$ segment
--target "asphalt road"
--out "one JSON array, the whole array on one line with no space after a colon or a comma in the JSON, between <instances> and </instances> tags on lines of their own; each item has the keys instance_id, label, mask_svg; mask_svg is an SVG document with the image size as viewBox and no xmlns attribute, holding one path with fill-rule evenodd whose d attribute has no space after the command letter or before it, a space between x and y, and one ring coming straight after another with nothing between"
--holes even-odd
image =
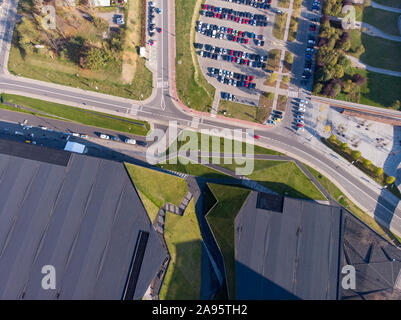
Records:
<instances>
[{"instance_id":1,"label":"asphalt road","mask_svg":"<svg viewBox=\"0 0 401 320\"><path fill-rule=\"evenodd\" d=\"M56 101L88 109L97 108L104 112L125 114L148 120L152 122L165 124L172 120L178 121L178 125L183 128L192 126L194 116L200 118L192 128L197 130L204 129L240 129L246 126L234 120L224 120L182 111L170 93L169 70L171 65L174 61L174 56L169 50L170 37L175 37L170 33L169 12L170 8L167 0L155 1L163 10L163 19L161 23L163 32L157 42L157 55L158 59L157 70L157 81L163 83L168 83L169 86L157 86L151 98L141 102L53 84L12 76L6 72L5 68L9 53L8 49L11 41L13 25L16 12L17 0L10 0L0 13L0 24L1 43L0 62L3 68L0 77L0 91L20 94L52 101ZM283 151L294 157L314 167L329 177L345 191L348 196L387 226L391 224L391 228L401 236L401 209L397 208L398 200L386 190L381 190L362 179L363 173L356 174L340 161L327 152L322 152L295 138L293 133L283 128L267 128L255 127L255 133L261 136L261 142L264 146ZM139 107L134 116L131 111L134 106ZM401 113L396 113L382 110L401 117ZM358 105L362 108L373 108L369 106Z\"/></svg>"}]
</instances>

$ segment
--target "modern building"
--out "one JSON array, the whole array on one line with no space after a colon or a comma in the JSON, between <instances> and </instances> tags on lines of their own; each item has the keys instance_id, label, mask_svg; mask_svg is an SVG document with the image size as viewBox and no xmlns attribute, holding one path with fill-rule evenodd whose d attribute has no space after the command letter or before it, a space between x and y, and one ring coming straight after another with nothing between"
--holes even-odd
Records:
<instances>
[{"instance_id":1,"label":"modern building","mask_svg":"<svg viewBox=\"0 0 401 320\"><path fill-rule=\"evenodd\" d=\"M387 241L357 219L345 209L341 207L322 204L316 202L254 192L251 192L235 220L236 297L240 299L401 299L401 250ZM355 289L350 288L344 289L342 285L343 267L348 265L355 267Z\"/></svg>"},{"instance_id":2,"label":"modern building","mask_svg":"<svg viewBox=\"0 0 401 320\"><path fill-rule=\"evenodd\" d=\"M87 156L23 143L0 139L0 299L141 299L160 269L167 255L154 229L135 187L122 163ZM55 289L43 289L42 281L46 275L46 266L53 266L55 271Z\"/></svg>"}]
</instances>

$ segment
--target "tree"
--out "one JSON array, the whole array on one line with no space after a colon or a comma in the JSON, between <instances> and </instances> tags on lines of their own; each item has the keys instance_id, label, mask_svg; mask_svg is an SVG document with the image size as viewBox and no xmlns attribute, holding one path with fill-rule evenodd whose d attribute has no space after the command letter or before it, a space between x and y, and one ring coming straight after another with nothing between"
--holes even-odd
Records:
<instances>
[{"instance_id":1,"label":"tree","mask_svg":"<svg viewBox=\"0 0 401 320\"><path fill-rule=\"evenodd\" d=\"M355 150L351 152L351 157L354 161L358 161L361 157L361 152L357 150Z\"/></svg>"},{"instance_id":2,"label":"tree","mask_svg":"<svg viewBox=\"0 0 401 320\"><path fill-rule=\"evenodd\" d=\"M114 60L114 58L110 50L105 49L101 49L94 47L92 47L86 52L85 57L85 66L90 69L97 70L98 70L105 67L108 63Z\"/></svg>"},{"instance_id":3,"label":"tree","mask_svg":"<svg viewBox=\"0 0 401 320\"><path fill-rule=\"evenodd\" d=\"M330 142L336 142L337 140L336 134L335 136L334 134L330 136L329 139Z\"/></svg>"},{"instance_id":4,"label":"tree","mask_svg":"<svg viewBox=\"0 0 401 320\"><path fill-rule=\"evenodd\" d=\"M376 177L377 176L381 176L383 173L383 168L379 167L378 166L375 170Z\"/></svg>"},{"instance_id":5,"label":"tree","mask_svg":"<svg viewBox=\"0 0 401 320\"><path fill-rule=\"evenodd\" d=\"M293 62L293 55L291 53L287 53L286 51L285 58L285 62L288 64L292 64Z\"/></svg>"},{"instance_id":6,"label":"tree","mask_svg":"<svg viewBox=\"0 0 401 320\"><path fill-rule=\"evenodd\" d=\"M273 100L274 98L274 93L270 92L266 92L268 93L264 93L265 97L269 100Z\"/></svg>"},{"instance_id":7,"label":"tree","mask_svg":"<svg viewBox=\"0 0 401 320\"><path fill-rule=\"evenodd\" d=\"M363 162L364 167L368 169L369 169L371 165L371 161L367 159L364 159Z\"/></svg>"},{"instance_id":8,"label":"tree","mask_svg":"<svg viewBox=\"0 0 401 320\"><path fill-rule=\"evenodd\" d=\"M277 79L277 73L273 72L270 76L269 78L269 82L272 83L276 81Z\"/></svg>"},{"instance_id":9,"label":"tree","mask_svg":"<svg viewBox=\"0 0 401 320\"><path fill-rule=\"evenodd\" d=\"M282 83L284 84L288 84L290 81L290 77L287 75L282 78Z\"/></svg>"},{"instance_id":10,"label":"tree","mask_svg":"<svg viewBox=\"0 0 401 320\"><path fill-rule=\"evenodd\" d=\"M323 84L319 82L315 84L313 88L313 94L318 94L322 91L323 85Z\"/></svg>"},{"instance_id":11,"label":"tree","mask_svg":"<svg viewBox=\"0 0 401 320\"><path fill-rule=\"evenodd\" d=\"M401 104L400 100L396 100L396 102L395 100L391 106L392 109L398 110L400 109L401 111Z\"/></svg>"},{"instance_id":12,"label":"tree","mask_svg":"<svg viewBox=\"0 0 401 320\"><path fill-rule=\"evenodd\" d=\"M32 6L33 12L37 14L38 15L42 15L43 13L42 14L43 4L43 0L32 0Z\"/></svg>"},{"instance_id":13,"label":"tree","mask_svg":"<svg viewBox=\"0 0 401 320\"><path fill-rule=\"evenodd\" d=\"M356 85L361 86L366 82L366 78L360 74L357 73L353 75L352 80Z\"/></svg>"},{"instance_id":14,"label":"tree","mask_svg":"<svg viewBox=\"0 0 401 320\"><path fill-rule=\"evenodd\" d=\"M341 144L341 149L344 151L348 148L348 144L344 142L344 143Z\"/></svg>"},{"instance_id":15,"label":"tree","mask_svg":"<svg viewBox=\"0 0 401 320\"><path fill-rule=\"evenodd\" d=\"M395 181L395 177L393 176L388 176L386 179L386 184L390 185L394 183Z\"/></svg>"},{"instance_id":16,"label":"tree","mask_svg":"<svg viewBox=\"0 0 401 320\"><path fill-rule=\"evenodd\" d=\"M333 69L333 73L332 73L334 78L339 79L341 79L344 75L344 70L342 66L337 64L336 64Z\"/></svg>"},{"instance_id":17,"label":"tree","mask_svg":"<svg viewBox=\"0 0 401 320\"><path fill-rule=\"evenodd\" d=\"M365 48L362 44L360 45L354 50L354 54L359 58L365 51Z\"/></svg>"}]
</instances>

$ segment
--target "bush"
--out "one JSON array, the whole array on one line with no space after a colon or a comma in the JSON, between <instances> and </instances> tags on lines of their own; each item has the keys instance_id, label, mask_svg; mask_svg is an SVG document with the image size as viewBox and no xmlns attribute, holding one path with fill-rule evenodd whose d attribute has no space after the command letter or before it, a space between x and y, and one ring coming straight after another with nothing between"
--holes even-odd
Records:
<instances>
[{"instance_id":1,"label":"bush","mask_svg":"<svg viewBox=\"0 0 401 320\"><path fill-rule=\"evenodd\" d=\"M388 176L386 179L386 184L387 184L389 185L394 183L395 181L395 177L393 176Z\"/></svg>"},{"instance_id":2,"label":"bush","mask_svg":"<svg viewBox=\"0 0 401 320\"><path fill-rule=\"evenodd\" d=\"M377 176L381 176L383 173L383 168L379 167L378 166L375 170L375 175Z\"/></svg>"},{"instance_id":3,"label":"bush","mask_svg":"<svg viewBox=\"0 0 401 320\"><path fill-rule=\"evenodd\" d=\"M356 161L360 159L361 157L361 152L357 150L355 150L351 152L351 156L354 161Z\"/></svg>"},{"instance_id":4,"label":"bush","mask_svg":"<svg viewBox=\"0 0 401 320\"><path fill-rule=\"evenodd\" d=\"M367 159L364 159L363 162L364 167L368 169L370 169L371 163L371 161Z\"/></svg>"}]
</instances>

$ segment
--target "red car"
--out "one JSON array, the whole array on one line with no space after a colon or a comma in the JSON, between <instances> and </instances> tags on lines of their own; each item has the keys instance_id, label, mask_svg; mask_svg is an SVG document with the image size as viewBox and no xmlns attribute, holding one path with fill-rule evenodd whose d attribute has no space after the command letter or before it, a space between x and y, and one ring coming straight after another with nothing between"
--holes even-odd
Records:
<instances>
[{"instance_id":1,"label":"red car","mask_svg":"<svg viewBox=\"0 0 401 320\"><path fill-rule=\"evenodd\" d=\"M254 138L258 140L261 139L260 136L255 134L254 137Z\"/></svg>"},{"instance_id":2,"label":"red car","mask_svg":"<svg viewBox=\"0 0 401 320\"><path fill-rule=\"evenodd\" d=\"M236 36L235 36L233 41L236 42L238 41L238 37Z\"/></svg>"},{"instance_id":3,"label":"red car","mask_svg":"<svg viewBox=\"0 0 401 320\"><path fill-rule=\"evenodd\" d=\"M248 44L249 43L249 39L245 39L245 44Z\"/></svg>"},{"instance_id":4,"label":"red car","mask_svg":"<svg viewBox=\"0 0 401 320\"><path fill-rule=\"evenodd\" d=\"M241 37L242 37L243 32L241 31L240 30L238 36Z\"/></svg>"},{"instance_id":5,"label":"red car","mask_svg":"<svg viewBox=\"0 0 401 320\"><path fill-rule=\"evenodd\" d=\"M254 76L250 76L250 81L253 81L254 80Z\"/></svg>"},{"instance_id":6,"label":"red car","mask_svg":"<svg viewBox=\"0 0 401 320\"><path fill-rule=\"evenodd\" d=\"M297 125L298 127L302 127L305 126L301 123L298 123Z\"/></svg>"}]
</instances>

